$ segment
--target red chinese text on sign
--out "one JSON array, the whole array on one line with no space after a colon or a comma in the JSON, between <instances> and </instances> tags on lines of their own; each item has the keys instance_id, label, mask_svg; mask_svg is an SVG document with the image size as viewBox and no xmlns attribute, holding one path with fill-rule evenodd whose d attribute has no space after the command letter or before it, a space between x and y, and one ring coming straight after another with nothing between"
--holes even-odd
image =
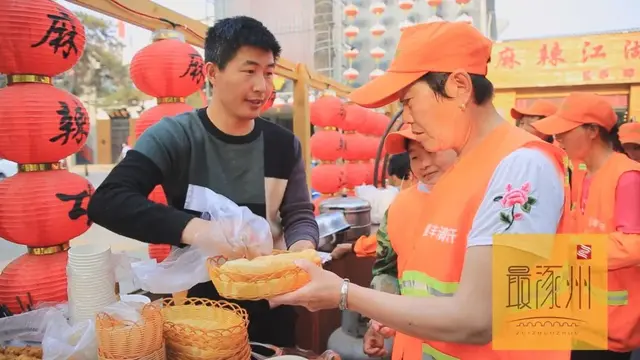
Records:
<instances>
[{"instance_id":1,"label":"red chinese text on sign","mask_svg":"<svg viewBox=\"0 0 640 360\"><path fill-rule=\"evenodd\" d=\"M604 45L596 45L586 40L583 45L582 54L582 62L584 63L591 59L606 59L606 54L604 50Z\"/></svg>"},{"instance_id":2,"label":"red chinese text on sign","mask_svg":"<svg viewBox=\"0 0 640 360\"><path fill-rule=\"evenodd\" d=\"M635 69L633 68L625 68L623 71L623 76L627 78L633 78L635 75Z\"/></svg>"},{"instance_id":3,"label":"red chinese text on sign","mask_svg":"<svg viewBox=\"0 0 640 360\"><path fill-rule=\"evenodd\" d=\"M624 49L624 53L625 59L638 59L640 56L640 42L637 40L626 40L625 43Z\"/></svg>"},{"instance_id":4,"label":"red chinese text on sign","mask_svg":"<svg viewBox=\"0 0 640 360\"><path fill-rule=\"evenodd\" d=\"M540 65L544 66L548 63L553 66L557 66L559 62L564 64L565 60L562 56L562 50L558 42L554 42L553 46L549 49L548 45L544 44L541 48L539 52L539 59L536 65Z\"/></svg>"},{"instance_id":5,"label":"red chinese text on sign","mask_svg":"<svg viewBox=\"0 0 640 360\"><path fill-rule=\"evenodd\" d=\"M516 55L514 49L510 47L506 47L501 51L499 53L499 60L497 66L505 68L512 69L516 66L520 66L520 62L516 60Z\"/></svg>"}]
</instances>

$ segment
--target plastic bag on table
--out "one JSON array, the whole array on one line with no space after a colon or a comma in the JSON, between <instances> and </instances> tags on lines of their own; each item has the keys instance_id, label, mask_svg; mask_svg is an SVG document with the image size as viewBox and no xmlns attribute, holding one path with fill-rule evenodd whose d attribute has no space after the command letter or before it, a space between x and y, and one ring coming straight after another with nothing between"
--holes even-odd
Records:
<instances>
[{"instance_id":1,"label":"plastic bag on table","mask_svg":"<svg viewBox=\"0 0 640 360\"><path fill-rule=\"evenodd\" d=\"M67 305L39 304L38 308L35 310L4 318L0 318L0 344L9 342L10 341L30 343L41 343L44 337L46 328L49 320L54 314L59 313L63 315L66 314Z\"/></svg>"},{"instance_id":2,"label":"plastic bag on table","mask_svg":"<svg viewBox=\"0 0 640 360\"><path fill-rule=\"evenodd\" d=\"M102 311L112 317L116 320L123 321L128 321L136 323L142 319L142 314L141 316L142 309L146 304L139 302L135 302L119 301L105 307Z\"/></svg>"},{"instance_id":3,"label":"plastic bag on table","mask_svg":"<svg viewBox=\"0 0 640 360\"><path fill-rule=\"evenodd\" d=\"M43 355L43 360L64 360L75 359L90 360L97 359L97 342L94 321L90 320L83 321L71 326L62 311L50 313L44 336L42 343Z\"/></svg>"},{"instance_id":4,"label":"plastic bag on table","mask_svg":"<svg viewBox=\"0 0 640 360\"><path fill-rule=\"evenodd\" d=\"M371 222L379 225L383 218L385 213L399 192L397 188L390 186L383 188L377 188L371 185L364 185L355 187L355 192L356 196L369 202L371 206Z\"/></svg>"},{"instance_id":5,"label":"plastic bag on table","mask_svg":"<svg viewBox=\"0 0 640 360\"><path fill-rule=\"evenodd\" d=\"M224 254L219 250L223 247L242 249L253 254L270 254L273 250L273 239L269 224L266 219L254 214L246 207L241 207L225 197L209 191L206 196L190 199L192 208L202 211L203 219L211 221L210 231L205 234L199 234L195 245L184 248L173 248L170 254L162 263L158 263L154 260L149 260L132 263L131 267L135 285L141 289L157 294L170 294L188 290L197 284L210 281L207 268L207 258Z\"/></svg>"}]
</instances>

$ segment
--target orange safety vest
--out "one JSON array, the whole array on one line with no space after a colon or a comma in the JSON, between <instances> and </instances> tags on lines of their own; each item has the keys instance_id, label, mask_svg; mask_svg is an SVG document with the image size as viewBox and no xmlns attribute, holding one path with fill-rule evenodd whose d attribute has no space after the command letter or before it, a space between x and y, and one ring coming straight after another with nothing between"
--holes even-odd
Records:
<instances>
[{"instance_id":1,"label":"orange safety vest","mask_svg":"<svg viewBox=\"0 0 640 360\"><path fill-rule=\"evenodd\" d=\"M561 149L545 142L530 134L506 123L497 128L471 152L458 160L457 164L441 178L430 194L429 203L434 205L437 210L422 213L418 219L404 219L404 226L411 221L420 221L420 233L406 234L404 238L418 240L399 242L396 250L399 256L400 282L401 293L406 296L428 297L433 296L452 296L457 289L467 248L467 237L477 210L483 199L488 185L496 168L502 159L519 148L528 147L541 149L554 159L560 174L564 174L563 158L564 154ZM490 345L472 345L424 340L397 333L394 341L393 360L419 360L423 359L438 360L540 360L569 360L569 351L493 351ZM565 209L568 209L568 194L565 194ZM519 187L523 184L512 184Z\"/></svg>"},{"instance_id":2,"label":"orange safety vest","mask_svg":"<svg viewBox=\"0 0 640 360\"><path fill-rule=\"evenodd\" d=\"M609 325L608 329L609 345L610 350L621 352L628 352L640 347L640 266L633 266L609 271L608 276L608 302L609 308L608 319ZM614 153L601 168L593 176L590 187L584 214L580 215L578 233L595 233L608 234L616 232L614 214L616 191L619 178L624 173L630 171L640 171L640 164L619 153Z\"/></svg>"}]
</instances>

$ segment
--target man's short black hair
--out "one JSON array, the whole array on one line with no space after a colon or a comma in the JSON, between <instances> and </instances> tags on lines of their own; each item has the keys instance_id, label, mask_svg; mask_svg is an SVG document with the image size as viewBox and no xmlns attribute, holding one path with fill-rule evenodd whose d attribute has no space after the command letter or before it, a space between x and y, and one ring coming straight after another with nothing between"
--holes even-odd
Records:
<instances>
[{"instance_id":1,"label":"man's short black hair","mask_svg":"<svg viewBox=\"0 0 640 360\"><path fill-rule=\"evenodd\" d=\"M388 176L395 176L400 179L407 180L410 178L411 171L410 166L410 158L408 153L404 151L404 153L393 155L390 157L388 165Z\"/></svg>"},{"instance_id":2,"label":"man's short black hair","mask_svg":"<svg viewBox=\"0 0 640 360\"><path fill-rule=\"evenodd\" d=\"M474 102L477 105L482 105L492 100L494 95L494 89L493 85L489 79L482 75L470 74L473 90ZM435 72L430 72L421 77L418 81L423 81L427 83L432 91L438 96L444 98L452 98L445 92L445 85L451 73Z\"/></svg>"},{"instance_id":3,"label":"man's short black hair","mask_svg":"<svg viewBox=\"0 0 640 360\"><path fill-rule=\"evenodd\" d=\"M222 19L216 22L214 26L209 28L207 34L205 42L205 61L214 63L223 71L227 65L235 56L240 48L244 46L250 46L272 52L275 59L278 59L281 53L281 47L274 35L259 21L253 18L245 16L238 16Z\"/></svg>"}]
</instances>

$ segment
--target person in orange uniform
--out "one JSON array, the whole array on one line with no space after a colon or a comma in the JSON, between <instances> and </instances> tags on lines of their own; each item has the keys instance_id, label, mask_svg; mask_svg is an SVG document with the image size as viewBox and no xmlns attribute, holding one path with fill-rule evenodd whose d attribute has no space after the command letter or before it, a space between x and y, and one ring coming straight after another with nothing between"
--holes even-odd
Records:
<instances>
[{"instance_id":1,"label":"person in orange uniform","mask_svg":"<svg viewBox=\"0 0 640 360\"><path fill-rule=\"evenodd\" d=\"M554 142L553 136L544 135L535 129L532 124L546 117L553 115L557 110L557 106L551 101L542 99L534 101L532 105L527 108L517 108L515 107L511 109L511 115L516 122L516 126L521 128L534 135L550 143Z\"/></svg>"},{"instance_id":2,"label":"person in orange uniform","mask_svg":"<svg viewBox=\"0 0 640 360\"><path fill-rule=\"evenodd\" d=\"M540 99L533 102L531 106L527 108L511 108L511 115L516 121L516 125L541 139L559 146L552 136L544 134L538 131L533 125L544 118L555 114L558 108L554 103L548 100ZM565 160L565 164L568 168L566 180L571 189L571 209L574 209L581 190L581 186L586 173L586 166L583 164L567 157Z\"/></svg>"},{"instance_id":3,"label":"person in orange uniform","mask_svg":"<svg viewBox=\"0 0 640 360\"><path fill-rule=\"evenodd\" d=\"M614 360L631 359L631 351L640 346L640 165L617 151L622 151L617 132L617 117L611 105L602 97L589 93L572 93L565 100L557 113L534 124L535 128L544 134L554 135L570 157L585 162L588 170L582 189L576 233L597 233L610 234L608 291L609 309L609 351L574 351L571 358L575 360L590 359Z\"/></svg>"},{"instance_id":4,"label":"person in orange uniform","mask_svg":"<svg viewBox=\"0 0 640 360\"><path fill-rule=\"evenodd\" d=\"M631 123L626 123L620 126L619 135L621 143L625 153L632 159L636 161L640 162L640 123L630 122Z\"/></svg>"},{"instance_id":5,"label":"person in orange uniform","mask_svg":"<svg viewBox=\"0 0 640 360\"><path fill-rule=\"evenodd\" d=\"M499 115L492 102L493 86L486 76L493 43L473 27L464 23L437 22L412 26L403 31L394 60L384 75L357 89L349 96L352 101L366 107L375 108L399 100L410 114L412 132L427 151L434 152L450 149L456 152L458 160L439 180L429 193L429 208L438 211L424 211L422 204L416 201L409 213L420 215L406 218L405 235L397 248L402 296L389 294L358 286L308 262L300 262L299 266L309 273L311 281L299 290L271 299L272 304L297 304L313 310L337 307L358 312L396 331L392 359L487 360L569 359L569 351L496 351L492 349L492 243L494 234L556 233L565 207L563 151L510 124Z\"/></svg>"}]
</instances>

